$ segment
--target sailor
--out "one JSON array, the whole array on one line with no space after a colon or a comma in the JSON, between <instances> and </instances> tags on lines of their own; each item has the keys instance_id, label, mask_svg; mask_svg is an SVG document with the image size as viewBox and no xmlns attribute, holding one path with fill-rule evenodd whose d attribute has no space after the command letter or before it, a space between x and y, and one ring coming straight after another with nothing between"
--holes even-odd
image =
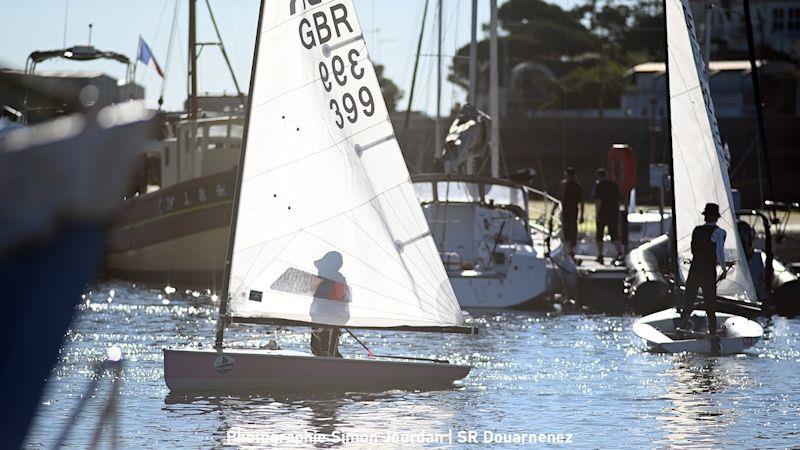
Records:
<instances>
[{"instance_id":1,"label":"sailor","mask_svg":"<svg viewBox=\"0 0 800 450\"><path fill-rule=\"evenodd\" d=\"M314 295L315 301L312 305L312 320L317 313L316 307L318 302L338 304L343 308L338 311L340 315L347 310L347 304L349 300L349 291L346 278L340 271L343 264L342 254L336 251L330 251L314 263L319 272L318 277L319 283L316 287ZM342 358L342 356L338 349L341 332L339 327L312 327L310 345L312 352L315 356Z\"/></svg>"},{"instance_id":2,"label":"sailor","mask_svg":"<svg viewBox=\"0 0 800 450\"><path fill-rule=\"evenodd\" d=\"M724 247L726 232L715 224L720 217L718 204L708 202L701 213L705 219L705 223L696 227L693 232L691 241L692 261L687 279L680 321L677 327L680 330L687 330L690 326L689 322L698 294L698 289L702 289L705 308L707 316L708 330L712 346L712 353L719 353L719 340L717 334L716 307L716 289L717 283L726 277Z\"/></svg>"},{"instance_id":3,"label":"sailor","mask_svg":"<svg viewBox=\"0 0 800 450\"><path fill-rule=\"evenodd\" d=\"M574 259L577 240L578 222L582 223L584 216L583 189L581 185L576 179L576 173L574 167L568 167L565 171L565 178L561 183L561 199L562 207L561 214L562 232L564 241L568 254Z\"/></svg>"},{"instance_id":4,"label":"sailor","mask_svg":"<svg viewBox=\"0 0 800 450\"><path fill-rule=\"evenodd\" d=\"M340 328L330 327L314 327L311 332L311 340L310 345L312 353L316 356L342 358L342 356L338 349L341 332Z\"/></svg>"},{"instance_id":5,"label":"sailor","mask_svg":"<svg viewBox=\"0 0 800 450\"><path fill-rule=\"evenodd\" d=\"M616 250L618 260L623 256L622 245L618 235L619 223L620 216L619 209L621 199L621 195L619 187L616 183L608 178L606 170L600 167L597 171L597 180L594 186L593 195L595 200L596 212L596 234L595 238L597 247L597 262L604 265L603 245L604 232L606 228Z\"/></svg>"}]
</instances>

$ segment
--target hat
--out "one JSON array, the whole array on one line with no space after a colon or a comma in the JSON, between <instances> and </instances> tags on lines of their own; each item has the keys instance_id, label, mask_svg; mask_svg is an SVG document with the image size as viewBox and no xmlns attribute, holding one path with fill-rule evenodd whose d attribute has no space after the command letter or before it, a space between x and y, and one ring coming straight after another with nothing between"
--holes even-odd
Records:
<instances>
[{"instance_id":1,"label":"hat","mask_svg":"<svg viewBox=\"0 0 800 450\"><path fill-rule=\"evenodd\" d=\"M707 203L704 210L699 213L708 218L712 218L717 219L721 217L719 210L719 205L715 203Z\"/></svg>"}]
</instances>

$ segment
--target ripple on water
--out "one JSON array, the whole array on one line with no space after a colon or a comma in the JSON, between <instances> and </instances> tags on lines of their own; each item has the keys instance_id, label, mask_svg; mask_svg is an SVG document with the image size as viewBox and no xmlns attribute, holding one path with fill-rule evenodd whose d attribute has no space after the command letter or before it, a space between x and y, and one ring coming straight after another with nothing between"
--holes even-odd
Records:
<instances>
[{"instance_id":1,"label":"ripple on water","mask_svg":"<svg viewBox=\"0 0 800 450\"><path fill-rule=\"evenodd\" d=\"M443 335L365 331L359 334L377 352L442 358L475 366L469 377L449 390L430 392L391 391L377 394L188 397L170 396L163 382L162 348L172 346L209 346L216 318L216 299L208 292L182 291L116 282L98 285L85 295L57 367L49 381L28 443L32 448L51 444L84 390L95 361L101 360L108 346L119 345L126 359L120 408L123 446L138 448L161 447L189 448L212 447L224 444L228 432L321 433L400 433L413 431L484 430L532 433L572 433L574 442L582 447L662 447L677 446L712 447L739 446L746 442L759 447L793 447L800 441L800 346L800 321L781 318L764 321L767 337L746 355L723 358L645 353L642 343L629 331L634 318L550 313L504 312L473 313L474 323L482 329L479 336ZM305 329L232 326L227 335L244 346L257 347L272 337L285 348L305 349L310 335ZM86 444L101 404L92 401L70 444L83 448ZM363 356L364 351L348 336L341 341L344 354ZM318 446L333 446L334 442L322 442Z\"/></svg>"}]
</instances>

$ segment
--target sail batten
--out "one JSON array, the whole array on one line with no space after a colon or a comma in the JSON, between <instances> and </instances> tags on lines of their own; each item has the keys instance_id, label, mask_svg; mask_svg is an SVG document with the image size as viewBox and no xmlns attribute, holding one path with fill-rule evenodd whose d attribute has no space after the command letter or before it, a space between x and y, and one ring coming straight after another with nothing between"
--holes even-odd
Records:
<instances>
[{"instance_id":1,"label":"sail batten","mask_svg":"<svg viewBox=\"0 0 800 450\"><path fill-rule=\"evenodd\" d=\"M261 40L264 44L257 48L244 155L230 271L228 315L232 320L259 323L287 322L360 328L427 329L459 328L464 324L462 314L410 181L355 12L352 0L323 0L313 5L300 1L264 0Z\"/></svg>"},{"instance_id":2,"label":"sail batten","mask_svg":"<svg viewBox=\"0 0 800 450\"><path fill-rule=\"evenodd\" d=\"M676 230L677 252L681 279L685 281L691 261L691 238L694 227L701 224L703 220L700 214L706 203L718 203L721 214L718 224L726 233L725 251L726 261L734 263L725 279L718 284L718 295L753 303L757 300L744 251L738 233L726 158L716 119L708 85L708 77L697 40L692 16L688 0L665 0L668 69L673 175L675 206L674 217Z\"/></svg>"}]
</instances>

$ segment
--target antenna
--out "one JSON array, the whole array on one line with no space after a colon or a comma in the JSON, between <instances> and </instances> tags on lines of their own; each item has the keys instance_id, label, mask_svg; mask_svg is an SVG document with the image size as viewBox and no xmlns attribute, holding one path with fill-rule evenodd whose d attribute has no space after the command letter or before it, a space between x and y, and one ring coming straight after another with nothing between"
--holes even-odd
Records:
<instances>
[{"instance_id":1,"label":"antenna","mask_svg":"<svg viewBox=\"0 0 800 450\"><path fill-rule=\"evenodd\" d=\"M66 49L66 43L68 24L69 1L70 0L65 0L64 21L63 40L62 47Z\"/></svg>"},{"instance_id":2,"label":"antenna","mask_svg":"<svg viewBox=\"0 0 800 450\"><path fill-rule=\"evenodd\" d=\"M91 23L89 23L88 28L89 33L88 34L88 45L91 46L92 42L92 34L93 24Z\"/></svg>"}]
</instances>

